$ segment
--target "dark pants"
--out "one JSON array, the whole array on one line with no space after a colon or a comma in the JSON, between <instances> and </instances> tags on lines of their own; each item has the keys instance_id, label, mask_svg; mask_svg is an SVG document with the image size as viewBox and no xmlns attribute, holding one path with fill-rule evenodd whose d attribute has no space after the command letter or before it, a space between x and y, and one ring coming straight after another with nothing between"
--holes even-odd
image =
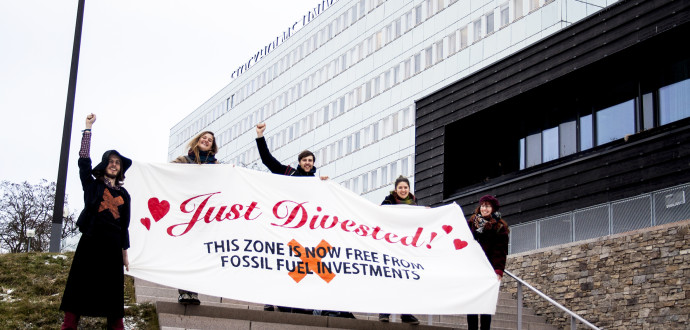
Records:
<instances>
[{"instance_id":1,"label":"dark pants","mask_svg":"<svg viewBox=\"0 0 690 330\"><path fill-rule=\"evenodd\" d=\"M468 330L475 330L479 329L478 324L479 326L479 322L481 319L481 330L490 330L491 316L490 314L481 314L480 316L478 315L467 315Z\"/></svg>"}]
</instances>

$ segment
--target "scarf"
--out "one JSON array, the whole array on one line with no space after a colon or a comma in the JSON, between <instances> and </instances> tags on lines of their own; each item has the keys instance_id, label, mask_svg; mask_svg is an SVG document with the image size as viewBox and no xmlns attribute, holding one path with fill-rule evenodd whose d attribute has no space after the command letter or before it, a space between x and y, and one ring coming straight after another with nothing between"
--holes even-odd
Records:
<instances>
[{"instance_id":1,"label":"scarf","mask_svg":"<svg viewBox=\"0 0 690 330\"><path fill-rule=\"evenodd\" d=\"M484 227L489 222L480 215L481 214L476 214L474 218L474 225L478 233L483 233Z\"/></svg>"},{"instance_id":2,"label":"scarf","mask_svg":"<svg viewBox=\"0 0 690 330\"><path fill-rule=\"evenodd\" d=\"M211 155L209 151L203 151L199 150L199 156L198 163L204 164L215 163L216 159L212 153ZM193 151L191 149L188 154L189 156L192 160L196 160L196 158Z\"/></svg>"},{"instance_id":3,"label":"scarf","mask_svg":"<svg viewBox=\"0 0 690 330\"><path fill-rule=\"evenodd\" d=\"M413 196L412 193L409 193L406 198L402 199L399 198L399 197L395 191L391 191L391 195L394 199L396 204L398 204L417 205L416 201Z\"/></svg>"}]
</instances>

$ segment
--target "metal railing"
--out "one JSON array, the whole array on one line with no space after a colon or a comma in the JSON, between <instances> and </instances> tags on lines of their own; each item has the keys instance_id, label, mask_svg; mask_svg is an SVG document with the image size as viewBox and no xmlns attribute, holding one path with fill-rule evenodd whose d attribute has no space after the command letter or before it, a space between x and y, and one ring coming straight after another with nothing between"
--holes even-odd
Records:
<instances>
[{"instance_id":1,"label":"metal railing","mask_svg":"<svg viewBox=\"0 0 690 330\"><path fill-rule=\"evenodd\" d=\"M511 225L509 250L510 254L519 253L552 246L590 239L663 224L690 219L690 183L683 184L624 199L617 200L572 211L515 225Z\"/></svg>"},{"instance_id":2,"label":"metal railing","mask_svg":"<svg viewBox=\"0 0 690 330\"><path fill-rule=\"evenodd\" d=\"M522 303L523 297L522 288L523 284L525 286L550 303L565 312L570 315L571 322L570 322L572 330L576 330L576 320L589 327L593 329L599 330L600 329L560 304L543 293L530 285L526 282L508 271L504 269L504 273L516 280L517 284L517 329L522 330Z\"/></svg>"}]
</instances>

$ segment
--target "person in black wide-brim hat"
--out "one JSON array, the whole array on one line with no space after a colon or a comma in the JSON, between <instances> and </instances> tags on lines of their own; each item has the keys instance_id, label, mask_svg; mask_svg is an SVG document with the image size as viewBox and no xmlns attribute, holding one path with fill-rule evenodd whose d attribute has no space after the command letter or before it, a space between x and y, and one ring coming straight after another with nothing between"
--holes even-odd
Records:
<instances>
[{"instance_id":1,"label":"person in black wide-brim hat","mask_svg":"<svg viewBox=\"0 0 690 330\"><path fill-rule=\"evenodd\" d=\"M80 178L84 194L84 209L76 222L82 234L77 247L67 281L60 309L66 312L61 329L77 329L80 316L106 317L108 329L124 329L123 321L124 313L124 268L129 269L127 250L130 246L128 229L130 221L130 212L131 198L127 191L122 187L126 172L133 162L115 150L106 151L103 155L101 162L92 169L90 155L91 128L96 119L94 113L86 117L86 128L83 133L78 163Z\"/></svg>"}]
</instances>

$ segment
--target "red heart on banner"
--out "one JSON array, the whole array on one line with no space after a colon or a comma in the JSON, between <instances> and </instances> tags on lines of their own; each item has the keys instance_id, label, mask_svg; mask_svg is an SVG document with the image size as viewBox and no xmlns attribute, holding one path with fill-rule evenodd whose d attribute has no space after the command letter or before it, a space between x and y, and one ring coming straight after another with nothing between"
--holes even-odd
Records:
<instances>
[{"instance_id":1,"label":"red heart on banner","mask_svg":"<svg viewBox=\"0 0 690 330\"><path fill-rule=\"evenodd\" d=\"M449 225L443 225L442 228L446 233L447 234L449 234L453 229L453 227Z\"/></svg>"},{"instance_id":2,"label":"red heart on banner","mask_svg":"<svg viewBox=\"0 0 690 330\"><path fill-rule=\"evenodd\" d=\"M140 220L142 224L146 227L147 230L150 230L150 219L146 217L147 218L143 218Z\"/></svg>"},{"instance_id":3,"label":"red heart on banner","mask_svg":"<svg viewBox=\"0 0 690 330\"><path fill-rule=\"evenodd\" d=\"M465 248L467 245L468 247L468 242L460 239L455 239L454 242L455 249L458 250Z\"/></svg>"},{"instance_id":4,"label":"red heart on banner","mask_svg":"<svg viewBox=\"0 0 690 330\"><path fill-rule=\"evenodd\" d=\"M161 201L154 197L149 199L148 204L149 210L155 222L157 222L167 214L170 208L170 204L165 200Z\"/></svg>"}]
</instances>

